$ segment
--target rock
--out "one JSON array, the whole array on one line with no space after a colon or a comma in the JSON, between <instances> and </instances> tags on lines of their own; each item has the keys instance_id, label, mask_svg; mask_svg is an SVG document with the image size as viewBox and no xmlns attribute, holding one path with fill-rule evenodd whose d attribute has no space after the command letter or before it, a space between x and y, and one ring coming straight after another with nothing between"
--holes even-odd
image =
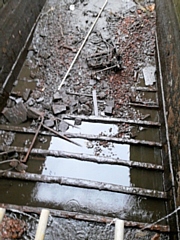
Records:
<instances>
[{"instance_id":1,"label":"rock","mask_svg":"<svg viewBox=\"0 0 180 240\"><path fill-rule=\"evenodd\" d=\"M156 81L155 74L156 68L153 66L150 65L146 67L143 69L143 72L145 84L147 86L153 85Z\"/></svg>"},{"instance_id":2,"label":"rock","mask_svg":"<svg viewBox=\"0 0 180 240\"><path fill-rule=\"evenodd\" d=\"M101 100L105 99L107 95L105 92L101 92L98 94L98 98Z\"/></svg>"},{"instance_id":3,"label":"rock","mask_svg":"<svg viewBox=\"0 0 180 240\"><path fill-rule=\"evenodd\" d=\"M82 121L82 119L80 118L75 118L75 120L74 124L77 125L81 125Z\"/></svg>"},{"instance_id":4,"label":"rock","mask_svg":"<svg viewBox=\"0 0 180 240\"><path fill-rule=\"evenodd\" d=\"M78 107L78 114L91 115L92 111L92 110L88 105L84 104L83 103L80 107L79 109Z\"/></svg>"},{"instance_id":5,"label":"rock","mask_svg":"<svg viewBox=\"0 0 180 240\"><path fill-rule=\"evenodd\" d=\"M62 100L62 92L56 92L53 97L54 102L55 101Z\"/></svg>"},{"instance_id":6,"label":"rock","mask_svg":"<svg viewBox=\"0 0 180 240\"><path fill-rule=\"evenodd\" d=\"M36 103L35 102L34 98L31 97L31 99L30 97L26 103L28 106L32 106Z\"/></svg>"},{"instance_id":7,"label":"rock","mask_svg":"<svg viewBox=\"0 0 180 240\"><path fill-rule=\"evenodd\" d=\"M43 102L44 101L44 97L41 97L37 99L36 102L39 103Z\"/></svg>"},{"instance_id":8,"label":"rock","mask_svg":"<svg viewBox=\"0 0 180 240\"><path fill-rule=\"evenodd\" d=\"M48 127L53 127L54 125L54 120L50 119L48 119L44 121L44 125L46 125Z\"/></svg>"},{"instance_id":9,"label":"rock","mask_svg":"<svg viewBox=\"0 0 180 240\"><path fill-rule=\"evenodd\" d=\"M61 121L59 125L59 129L58 127L59 131L64 132L68 130L69 128L68 122L67 124L65 121L61 120Z\"/></svg>"},{"instance_id":10,"label":"rock","mask_svg":"<svg viewBox=\"0 0 180 240\"><path fill-rule=\"evenodd\" d=\"M43 113L35 108L31 108L33 107L29 108L28 107L27 112L28 118L33 119L38 119L40 115L41 117L43 115Z\"/></svg>"},{"instance_id":11,"label":"rock","mask_svg":"<svg viewBox=\"0 0 180 240\"><path fill-rule=\"evenodd\" d=\"M31 91L31 89L26 88L24 92L23 93L23 98L26 102L27 101L30 95Z\"/></svg>"},{"instance_id":12,"label":"rock","mask_svg":"<svg viewBox=\"0 0 180 240\"><path fill-rule=\"evenodd\" d=\"M80 96L79 99L80 104L84 104L85 103L89 100L88 97L82 96Z\"/></svg>"},{"instance_id":13,"label":"rock","mask_svg":"<svg viewBox=\"0 0 180 240\"><path fill-rule=\"evenodd\" d=\"M106 101L106 105L111 106L113 109L114 107L114 99L112 100L108 100Z\"/></svg>"},{"instance_id":14,"label":"rock","mask_svg":"<svg viewBox=\"0 0 180 240\"><path fill-rule=\"evenodd\" d=\"M3 114L9 122L15 124L19 124L26 121L27 119L27 110L25 106L21 101L20 103L19 103L15 106L11 108L6 108L3 110Z\"/></svg>"},{"instance_id":15,"label":"rock","mask_svg":"<svg viewBox=\"0 0 180 240\"><path fill-rule=\"evenodd\" d=\"M108 115L112 115L113 111L113 107L111 106L106 106L105 109L105 114Z\"/></svg>"},{"instance_id":16,"label":"rock","mask_svg":"<svg viewBox=\"0 0 180 240\"><path fill-rule=\"evenodd\" d=\"M40 53L40 57L45 58L43 59L47 59L50 58L51 54L52 53L48 53L46 50L42 50Z\"/></svg>"},{"instance_id":17,"label":"rock","mask_svg":"<svg viewBox=\"0 0 180 240\"><path fill-rule=\"evenodd\" d=\"M62 104L56 105L58 104L54 104L52 107L53 112L55 115L66 112L66 105Z\"/></svg>"}]
</instances>

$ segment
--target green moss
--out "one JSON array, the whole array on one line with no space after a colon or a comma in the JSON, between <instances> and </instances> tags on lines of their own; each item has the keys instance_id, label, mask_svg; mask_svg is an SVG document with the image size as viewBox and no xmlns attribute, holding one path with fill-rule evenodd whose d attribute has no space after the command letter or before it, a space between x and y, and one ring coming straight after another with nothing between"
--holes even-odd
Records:
<instances>
[{"instance_id":1,"label":"green moss","mask_svg":"<svg viewBox=\"0 0 180 240\"><path fill-rule=\"evenodd\" d=\"M180 25L180 1L178 0L173 0L176 12L179 23L179 27Z\"/></svg>"}]
</instances>

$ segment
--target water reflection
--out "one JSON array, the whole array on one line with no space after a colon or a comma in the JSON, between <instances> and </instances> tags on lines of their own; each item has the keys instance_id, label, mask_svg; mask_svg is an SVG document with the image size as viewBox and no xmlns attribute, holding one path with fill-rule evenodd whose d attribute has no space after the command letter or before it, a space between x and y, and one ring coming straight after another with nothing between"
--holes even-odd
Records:
<instances>
[{"instance_id":1,"label":"water reflection","mask_svg":"<svg viewBox=\"0 0 180 240\"><path fill-rule=\"evenodd\" d=\"M81 145L81 147L75 145L71 143L56 137L52 137L50 144L49 150L57 150L69 152L74 153L78 153L91 154L97 156L116 157L126 160L130 160L130 145L124 144L119 144L111 143L101 144L101 142L95 141L89 141L85 139L79 139L77 138L73 139L73 140Z\"/></svg>"},{"instance_id":2,"label":"water reflection","mask_svg":"<svg viewBox=\"0 0 180 240\"><path fill-rule=\"evenodd\" d=\"M57 159L53 157L48 157L46 160L44 169L42 173L46 175L58 176L62 176L66 177L83 179L102 182L110 183L128 186L130 185L129 172L129 168L121 166L112 165L104 164L100 164L89 162L85 162L72 159L67 159L61 158Z\"/></svg>"},{"instance_id":3,"label":"water reflection","mask_svg":"<svg viewBox=\"0 0 180 240\"><path fill-rule=\"evenodd\" d=\"M56 184L50 184L38 183L34 189L33 196L32 194L33 201L36 201L36 205L46 204L46 207L50 206L56 208L63 210L70 211L76 211L84 213L98 214L103 215L114 217L118 217L122 219L125 219L133 221L150 222L155 220L159 218L165 214L165 206L163 201L143 198L135 196L129 196L124 194L93 190L88 189L76 188L72 187L60 186Z\"/></svg>"}]
</instances>

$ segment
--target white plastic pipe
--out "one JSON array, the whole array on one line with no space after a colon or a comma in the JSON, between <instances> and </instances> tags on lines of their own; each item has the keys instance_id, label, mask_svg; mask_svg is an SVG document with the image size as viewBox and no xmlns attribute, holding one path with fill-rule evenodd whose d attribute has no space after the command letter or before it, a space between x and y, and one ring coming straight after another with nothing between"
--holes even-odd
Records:
<instances>
[{"instance_id":1,"label":"white plastic pipe","mask_svg":"<svg viewBox=\"0 0 180 240\"><path fill-rule=\"evenodd\" d=\"M1 208L0 209L0 223L1 223L5 214L6 210L7 209Z\"/></svg>"},{"instance_id":2,"label":"white plastic pipe","mask_svg":"<svg viewBox=\"0 0 180 240\"><path fill-rule=\"evenodd\" d=\"M116 219L115 222L115 229L114 240L123 240L124 238L124 221L119 219Z\"/></svg>"},{"instance_id":3,"label":"white plastic pipe","mask_svg":"<svg viewBox=\"0 0 180 240\"><path fill-rule=\"evenodd\" d=\"M45 234L46 229L49 215L49 212L50 214L49 210L45 209L42 209L38 225L36 233L35 240L44 240Z\"/></svg>"}]
</instances>

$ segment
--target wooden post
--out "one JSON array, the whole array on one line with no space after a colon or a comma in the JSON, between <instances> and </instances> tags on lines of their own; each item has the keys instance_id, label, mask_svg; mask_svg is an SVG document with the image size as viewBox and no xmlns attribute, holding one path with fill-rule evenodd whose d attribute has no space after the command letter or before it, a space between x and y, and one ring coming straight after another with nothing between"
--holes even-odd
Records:
<instances>
[{"instance_id":1,"label":"wooden post","mask_svg":"<svg viewBox=\"0 0 180 240\"><path fill-rule=\"evenodd\" d=\"M119 219L116 219L115 222L115 229L114 240L123 240L124 238L124 221Z\"/></svg>"},{"instance_id":2,"label":"wooden post","mask_svg":"<svg viewBox=\"0 0 180 240\"><path fill-rule=\"evenodd\" d=\"M6 210L7 209L1 208L0 209L0 223L1 223L5 214Z\"/></svg>"},{"instance_id":3,"label":"wooden post","mask_svg":"<svg viewBox=\"0 0 180 240\"><path fill-rule=\"evenodd\" d=\"M39 221L38 226L36 233L35 240L44 240L45 234L46 229L49 215L49 210L46 209L42 209Z\"/></svg>"}]
</instances>

